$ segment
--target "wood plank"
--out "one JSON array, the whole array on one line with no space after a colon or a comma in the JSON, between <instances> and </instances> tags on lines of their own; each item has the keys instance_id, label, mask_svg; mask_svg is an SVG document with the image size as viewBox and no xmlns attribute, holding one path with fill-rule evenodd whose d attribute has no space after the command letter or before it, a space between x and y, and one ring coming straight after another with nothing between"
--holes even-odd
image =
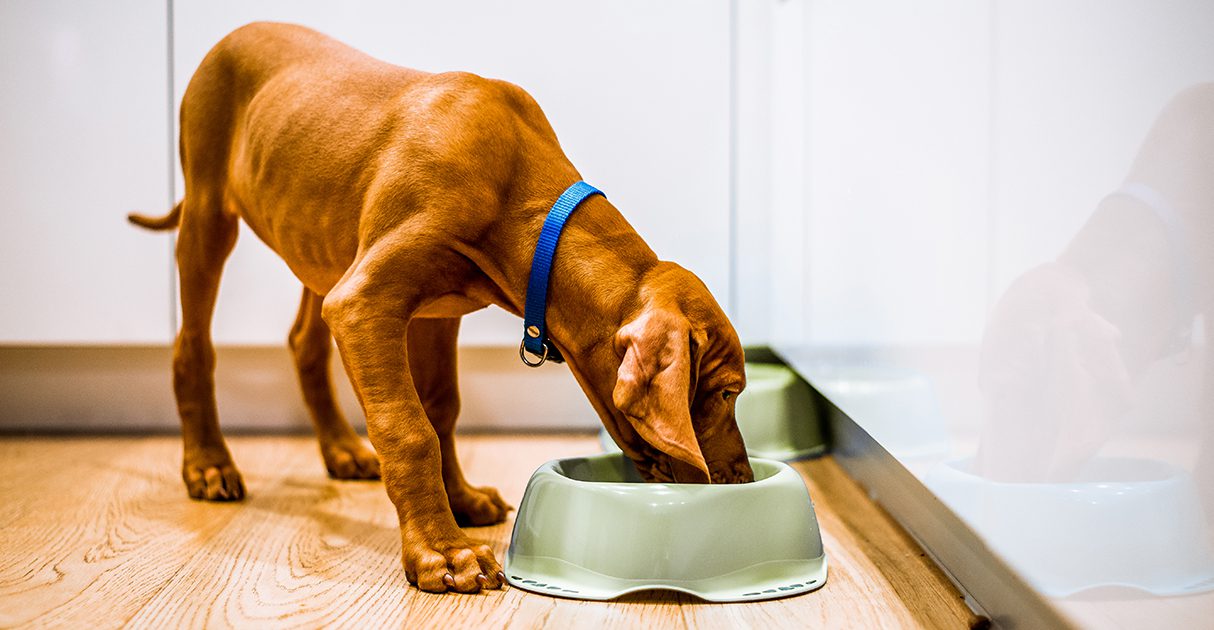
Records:
<instances>
[{"instance_id":1,"label":"wood plank","mask_svg":"<svg viewBox=\"0 0 1214 630\"><path fill-rule=\"evenodd\" d=\"M832 561L832 572L824 590L832 586L843 587L836 578L843 577L854 580L862 591L884 593L883 601L895 609L888 614L898 620L894 627L967 627L982 621L965 606L963 596L911 537L883 510L830 458L826 457L792 464L806 480L814 501L828 555Z\"/></svg>"},{"instance_id":2,"label":"wood plank","mask_svg":"<svg viewBox=\"0 0 1214 630\"><path fill-rule=\"evenodd\" d=\"M814 593L767 602L712 604L674 593L641 593L610 602L585 602L552 598L509 589L470 596L424 594L406 585L399 561L400 545L394 512L379 482L335 482L326 477L313 439L302 437L232 438L232 446L251 493L243 504L207 504L187 500L176 476L180 445L173 438L0 439L0 487L7 505L0 509L0 523L8 523L0 540L0 626L30 626L265 627L469 626L510 628L633 627L680 628L708 626L930 628L968 627L973 620L955 590L906 535L828 458L797 464L813 495L831 565L827 585ZM459 450L471 482L496 487L517 506L531 472L546 460L597 451L593 436L497 436L471 435L460 437ZM468 531L504 556L514 521Z\"/></svg>"},{"instance_id":3,"label":"wood plank","mask_svg":"<svg viewBox=\"0 0 1214 630\"><path fill-rule=\"evenodd\" d=\"M41 626L117 626L141 609L187 560L204 547L242 507L237 505L211 505L189 500L180 484L180 443L173 439L96 438L80 439L0 440L0 495L5 499L0 510L0 523L4 524L0 555L0 627L15 627L29 622ZM253 440L242 444L237 454L256 453L269 471L295 452L278 449L270 440ZM253 482L251 490L258 491L266 484Z\"/></svg>"}]
</instances>

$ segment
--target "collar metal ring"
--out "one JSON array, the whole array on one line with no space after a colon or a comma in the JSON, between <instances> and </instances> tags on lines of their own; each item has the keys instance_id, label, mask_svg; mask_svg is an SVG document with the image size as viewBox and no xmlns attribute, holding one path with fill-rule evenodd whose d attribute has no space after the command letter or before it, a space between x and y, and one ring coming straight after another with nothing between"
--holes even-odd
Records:
<instances>
[{"instance_id":1,"label":"collar metal ring","mask_svg":"<svg viewBox=\"0 0 1214 630\"><path fill-rule=\"evenodd\" d=\"M530 362L527 357L527 352L525 348L524 342L520 342L519 351L519 356L522 362L529 367L536 368L544 364L548 358L549 348L547 341L542 344L543 352L538 361L534 363Z\"/></svg>"}]
</instances>

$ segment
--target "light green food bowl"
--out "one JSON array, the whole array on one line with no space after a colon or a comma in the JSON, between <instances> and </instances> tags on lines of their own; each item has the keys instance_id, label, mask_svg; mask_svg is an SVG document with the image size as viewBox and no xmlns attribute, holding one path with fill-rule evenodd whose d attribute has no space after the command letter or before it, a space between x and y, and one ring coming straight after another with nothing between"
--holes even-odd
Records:
<instances>
[{"instance_id":1,"label":"light green food bowl","mask_svg":"<svg viewBox=\"0 0 1214 630\"><path fill-rule=\"evenodd\" d=\"M747 363L745 367L747 380L746 390L736 400L736 418L750 456L788 461L819 455L825 451L825 442L819 422L814 411L812 393L808 384L787 366L774 364ZM604 428L599 434L600 445L606 452L618 452L619 448Z\"/></svg>"},{"instance_id":2,"label":"light green food bowl","mask_svg":"<svg viewBox=\"0 0 1214 630\"><path fill-rule=\"evenodd\" d=\"M714 602L757 601L808 592L821 587L826 580L827 563L812 502L801 476L787 465L773 460L751 459L756 481L748 484L686 484L644 483L630 461L618 453L550 461L533 473L520 506L504 566L508 582L514 587L542 594L585 600L604 600L647 589L677 590Z\"/></svg>"}]
</instances>

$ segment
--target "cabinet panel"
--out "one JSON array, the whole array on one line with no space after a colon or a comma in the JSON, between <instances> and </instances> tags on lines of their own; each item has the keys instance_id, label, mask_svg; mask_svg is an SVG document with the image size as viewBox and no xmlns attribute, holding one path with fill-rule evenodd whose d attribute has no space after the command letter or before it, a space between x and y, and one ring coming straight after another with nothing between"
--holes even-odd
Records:
<instances>
[{"instance_id":1,"label":"cabinet panel","mask_svg":"<svg viewBox=\"0 0 1214 630\"><path fill-rule=\"evenodd\" d=\"M465 70L514 82L526 88L544 108L566 151L587 180L604 190L661 257L679 262L702 277L723 305L727 300L729 276L729 8L726 0L651 3L638 1L599 4L530 0L516 3L469 2L284 2L187 1L175 3L175 86L178 102L195 68L210 47L232 29L254 20L290 21L316 28L386 61L430 71ZM298 299L299 283L252 234L245 229L226 271L215 321L216 339L227 343L277 343L285 337ZM494 309L468 317L462 337L464 344L516 344L519 324L513 317Z\"/></svg>"},{"instance_id":2,"label":"cabinet panel","mask_svg":"<svg viewBox=\"0 0 1214 630\"><path fill-rule=\"evenodd\" d=\"M957 0L937 0L915 4L814 2L807 4L805 54L807 109L803 119L806 143L804 247L809 304L805 339L822 344L888 344L969 343L979 338L986 304L988 174L990 57L989 6Z\"/></svg>"},{"instance_id":3,"label":"cabinet panel","mask_svg":"<svg viewBox=\"0 0 1214 630\"><path fill-rule=\"evenodd\" d=\"M0 248L0 290L5 304L0 313L0 343L125 343L168 342L171 334L170 244L167 236L150 234L126 223L125 214L133 209L157 215L168 211L171 201L169 192L167 106L167 21L164 1L144 0L86 3L58 0L0 2L0 175L0 200L3 244Z\"/></svg>"}]
</instances>

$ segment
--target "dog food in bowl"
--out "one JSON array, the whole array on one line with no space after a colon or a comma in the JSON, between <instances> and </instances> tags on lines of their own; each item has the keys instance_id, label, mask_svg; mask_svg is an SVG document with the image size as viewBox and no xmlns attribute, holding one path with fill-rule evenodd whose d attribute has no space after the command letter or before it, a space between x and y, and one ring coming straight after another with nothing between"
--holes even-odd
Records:
<instances>
[{"instance_id":1,"label":"dog food in bowl","mask_svg":"<svg viewBox=\"0 0 1214 630\"><path fill-rule=\"evenodd\" d=\"M577 599L604 600L645 589L669 589L717 602L765 600L820 589L826 578L827 564L812 503L801 476L787 465L773 460L751 459L756 481L746 484L644 483L630 461L618 453L549 461L532 475L519 509L504 567L510 585L532 592Z\"/></svg>"}]
</instances>

